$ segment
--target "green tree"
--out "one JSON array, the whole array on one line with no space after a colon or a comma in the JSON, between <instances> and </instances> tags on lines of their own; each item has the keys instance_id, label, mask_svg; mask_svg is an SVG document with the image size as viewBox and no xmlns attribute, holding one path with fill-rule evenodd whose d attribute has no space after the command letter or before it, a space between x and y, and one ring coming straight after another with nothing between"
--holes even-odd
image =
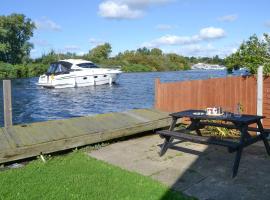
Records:
<instances>
[{"instance_id":1,"label":"green tree","mask_svg":"<svg viewBox=\"0 0 270 200\"><path fill-rule=\"evenodd\" d=\"M264 73L269 75L270 73L270 38L268 34L264 34L263 39L259 39L256 35L251 36L248 40L243 42L240 46L238 50L234 53L227 57L225 61L228 71L232 71L233 69L237 69L241 67L247 67L252 74L258 73L257 72L257 70L260 65L264 65Z\"/></svg>"},{"instance_id":2,"label":"green tree","mask_svg":"<svg viewBox=\"0 0 270 200\"><path fill-rule=\"evenodd\" d=\"M148 48L144 47L142 48L138 48L136 51L137 54L145 55L149 55L150 54L150 50Z\"/></svg>"},{"instance_id":3,"label":"green tree","mask_svg":"<svg viewBox=\"0 0 270 200\"><path fill-rule=\"evenodd\" d=\"M171 65L170 69L172 70L176 70L189 69L189 66L187 60L183 56L173 53L168 53L170 54L166 54L166 56L168 60Z\"/></svg>"},{"instance_id":4,"label":"green tree","mask_svg":"<svg viewBox=\"0 0 270 200\"><path fill-rule=\"evenodd\" d=\"M109 58L109 56L112 51L111 45L108 43L104 43L106 44L99 45L89 51L89 52L86 56L86 58L94 62L100 63L105 60Z\"/></svg>"},{"instance_id":5,"label":"green tree","mask_svg":"<svg viewBox=\"0 0 270 200\"><path fill-rule=\"evenodd\" d=\"M81 58L82 57L78 56L74 53L69 52L63 53L56 53L55 50L52 49L51 51L46 54L44 54L39 58L35 59L34 63L50 64L50 63L58 61L58 60L67 59Z\"/></svg>"},{"instance_id":6,"label":"green tree","mask_svg":"<svg viewBox=\"0 0 270 200\"><path fill-rule=\"evenodd\" d=\"M221 58L220 59L218 55L217 55L213 57L211 63L212 64L223 64L223 62Z\"/></svg>"},{"instance_id":7,"label":"green tree","mask_svg":"<svg viewBox=\"0 0 270 200\"><path fill-rule=\"evenodd\" d=\"M151 48L150 54L154 56L162 56L162 52L163 53L161 49L157 48L153 48L152 50Z\"/></svg>"},{"instance_id":8,"label":"green tree","mask_svg":"<svg viewBox=\"0 0 270 200\"><path fill-rule=\"evenodd\" d=\"M29 41L33 35L33 31L35 28L35 26L31 19L27 18L22 14L12 14L8 16L0 16L0 61L7 62L7 63L16 64L21 63L25 61L29 58L30 50L34 47Z\"/></svg>"},{"instance_id":9,"label":"green tree","mask_svg":"<svg viewBox=\"0 0 270 200\"><path fill-rule=\"evenodd\" d=\"M49 64L56 61L60 59L59 54L55 54L57 53L52 49L51 51L46 54L42 54L42 56L41 57L36 59L35 62L39 63L48 64Z\"/></svg>"}]
</instances>

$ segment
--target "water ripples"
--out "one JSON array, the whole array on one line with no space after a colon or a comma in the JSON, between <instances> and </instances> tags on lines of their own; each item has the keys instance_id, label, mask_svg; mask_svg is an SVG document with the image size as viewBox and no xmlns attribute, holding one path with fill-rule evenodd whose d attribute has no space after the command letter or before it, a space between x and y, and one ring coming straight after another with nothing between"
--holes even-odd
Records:
<instances>
[{"instance_id":1,"label":"water ripples","mask_svg":"<svg viewBox=\"0 0 270 200\"><path fill-rule=\"evenodd\" d=\"M228 75L226 71L192 71L164 72L138 73L123 73L118 81L118 83L111 86L107 85L96 86L77 88L55 89L44 89L37 86L37 78L21 79L12 80L13 120L14 124L28 123L33 122L68 118L80 116L86 116L103 113L123 111L138 108L149 108L153 106L154 100L154 83L156 78L160 78L162 82L170 82L183 80L206 79L212 77L223 77ZM0 125L3 126L3 107L2 105L0 115ZM2 90L2 80L0 86L0 104L3 105Z\"/></svg>"}]
</instances>

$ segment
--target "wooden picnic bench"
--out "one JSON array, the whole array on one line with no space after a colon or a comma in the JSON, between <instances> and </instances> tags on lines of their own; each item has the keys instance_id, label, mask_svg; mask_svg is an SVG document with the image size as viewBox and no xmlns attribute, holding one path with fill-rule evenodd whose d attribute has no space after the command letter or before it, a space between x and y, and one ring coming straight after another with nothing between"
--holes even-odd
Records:
<instances>
[{"instance_id":1,"label":"wooden picnic bench","mask_svg":"<svg viewBox=\"0 0 270 200\"><path fill-rule=\"evenodd\" d=\"M228 151L231 153L236 152L235 161L234 161L232 178L233 176L234 178L237 174L242 152L244 148L250 145L259 141L263 141L266 150L269 156L270 154L270 149L269 144L267 138L269 134L263 127L261 120L265 117L254 115L236 115L232 113L226 113L223 115L218 116L214 116L206 115L205 111L201 110L187 110L183 111L170 114L172 121L169 130L162 130L157 132L164 140L163 144L160 151L160 156L164 155L169 147L173 144L173 139L177 139L185 141L189 141L204 144L210 144L223 146L228 148ZM222 139L217 137L209 136L202 136L200 129L204 128L207 126L223 127L225 128L238 130L240 133L239 139L235 140ZM189 126L185 128L179 130L175 130L177 120L182 118L189 118L191 122ZM253 124L257 125L257 128L249 126ZM255 136L250 134L249 132L256 132ZM189 134L193 131L197 134ZM223 123L228 122L230 123Z\"/></svg>"}]
</instances>

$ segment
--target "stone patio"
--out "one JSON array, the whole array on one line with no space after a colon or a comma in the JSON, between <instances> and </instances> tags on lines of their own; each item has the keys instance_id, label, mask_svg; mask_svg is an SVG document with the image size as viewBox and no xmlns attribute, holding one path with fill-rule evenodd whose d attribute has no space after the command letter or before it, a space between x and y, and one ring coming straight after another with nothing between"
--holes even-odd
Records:
<instances>
[{"instance_id":1,"label":"stone patio","mask_svg":"<svg viewBox=\"0 0 270 200\"><path fill-rule=\"evenodd\" d=\"M243 153L237 177L233 179L231 178L232 172L232 167L235 154L228 153L226 148L215 146L210 146L186 142L176 142L174 147L168 150L164 157L159 157L158 153L163 140L157 135L150 135L119 142L111 144L98 150L90 152L89 155L98 159L102 160L130 171L134 171L157 180L178 191L180 191L187 195L194 196L202 200L239 200L243 199L248 200L258 199L263 200L270 200L270 159L267 155L262 142L253 145L245 149ZM163 198L166 199L166 193Z\"/></svg>"}]
</instances>

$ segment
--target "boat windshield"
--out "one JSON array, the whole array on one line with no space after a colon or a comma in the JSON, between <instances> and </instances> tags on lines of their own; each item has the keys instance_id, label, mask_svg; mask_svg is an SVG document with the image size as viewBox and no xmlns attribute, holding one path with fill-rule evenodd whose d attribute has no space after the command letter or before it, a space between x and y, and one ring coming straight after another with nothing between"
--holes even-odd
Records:
<instances>
[{"instance_id":1,"label":"boat windshield","mask_svg":"<svg viewBox=\"0 0 270 200\"><path fill-rule=\"evenodd\" d=\"M64 74L69 72L70 71L71 65L63 63L52 63L49 68L47 72L47 73L52 74Z\"/></svg>"},{"instance_id":2,"label":"boat windshield","mask_svg":"<svg viewBox=\"0 0 270 200\"><path fill-rule=\"evenodd\" d=\"M87 68L99 68L96 64L92 63L81 63L76 65L80 66L78 67Z\"/></svg>"}]
</instances>

